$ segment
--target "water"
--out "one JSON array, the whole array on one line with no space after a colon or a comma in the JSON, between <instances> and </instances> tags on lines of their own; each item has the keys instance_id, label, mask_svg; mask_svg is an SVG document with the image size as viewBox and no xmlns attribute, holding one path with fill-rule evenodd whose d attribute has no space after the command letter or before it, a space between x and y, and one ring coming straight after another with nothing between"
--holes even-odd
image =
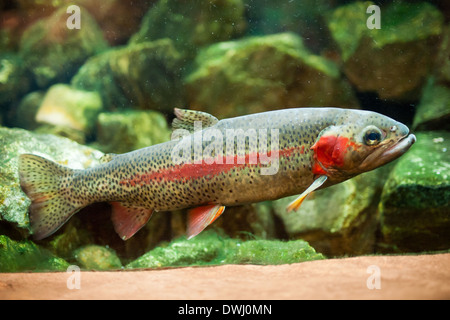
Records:
<instances>
[{"instance_id":1,"label":"water","mask_svg":"<svg viewBox=\"0 0 450 320\"><path fill-rule=\"evenodd\" d=\"M165 267L149 254L153 248L156 257L166 255L165 261L176 261L175 265L206 264L211 261L229 261L227 242L305 239L311 247L298 249L313 258L380 253L406 253L450 249L449 133L450 107L450 50L449 5L443 1L383 1L377 2L272 0L152 1L110 0L106 1L66 0L47 1L1 0L0 10L0 272L32 270L65 270L71 265L94 269L117 269L137 266L134 262L145 254L151 265ZM406 124L417 137L417 142L405 155L391 164L311 195L298 212L287 214L285 208L292 198L227 208L226 213L210 227L212 236L196 242L182 240L186 227L186 210L154 214L151 221L125 243L114 232L109 204L96 204L80 211L52 236L38 242L32 239L28 211L31 203L19 185L18 156L22 153L35 153L74 168L97 166L103 153L122 153L169 141L174 107L207 112L220 119L291 107L337 107L376 111ZM259 256L268 243L262 242L256 245ZM284 263L293 263L291 247ZM270 259L258 258L258 263L272 263ZM299 254L298 261L305 261L305 255Z\"/></svg>"}]
</instances>

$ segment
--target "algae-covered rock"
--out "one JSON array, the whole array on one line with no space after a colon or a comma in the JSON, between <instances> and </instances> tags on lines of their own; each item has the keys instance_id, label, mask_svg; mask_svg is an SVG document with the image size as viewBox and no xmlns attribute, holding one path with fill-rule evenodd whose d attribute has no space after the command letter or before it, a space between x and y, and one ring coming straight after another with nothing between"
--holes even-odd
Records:
<instances>
[{"instance_id":1,"label":"algae-covered rock","mask_svg":"<svg viewBox=\"0 0 450 320\"><path fill-rule=\"evenodd\" d=\"M251 264L272 265L285 264L324 259L324 257L321 253L317 253L306 241L302 240L283 241L275 240L250 240L237 244L236 252L228 255L224 263L235 264Z\"/></svg>"},{"instance_id":2,"label":"algae-covered rock","mask_svg":"<svg viewBox=\"0 0 450 320\"><path fill-rule=\"evenodd\" d=\"M241 0L214 0L210 1L194 0L187 3L174 0L159 0L147 13L143 19L141 28L130 40L131 43L140 43L163 38L169 38L173 40L177 49L189 56L196 52L199 47L216 42L228 40L242 33L245 28L244 6Z\"/></svg>"},{"instance_id":3,"label":"algae-covered rock","mask_svg":"<svg viewBox=\"0 0 450 320\"><path fill-rule=\"evenodd\" d=\"M354 2L336 9L328 16L328 27L341 52L343 63L343 70L346 75L359 91L376 91L380 98L395 99L415 99L426 77L433 65L438 50L439 38L443 30L443 17L439 10L429 3L423 2L412 3L398 2L381 6L381 29L368 29L367 24L370 14L366 13L368 7L375 3L370 2Z\"/></svg>"},{"instance_id":4,"label":"algae-covered rock","mask_svg":"<svg viewBox=\"0 0 450 320\"><path fill-rule=\"evenodd\" d=\"M417 133L417 141L409 151L401 157L391 174L383 190L380 207L381 215L381 229L382 239L379 250L385 251L416 252L418 251L448 249L450 245L450 140L450 132L436 131L435 132Z\"/></svg>"},{"instance_id":5,"label":"algae-covered rock","mask_svg":"<svg viewBox=\"0 0 450 320\"><path fill-rule=\"evenodd\" d=\"M43 99L39 108L36 114L36 121L40 123L45 123L57 126L61 126L88 134L93 130L98 113L102 110L102 103L100 95L96 92L92 92L75 89L68 85L62 84L56 84L49 88Z\"/></svg>"},{"instance_id":6,"label":"algae-covered rock","mask_svg":"<svg viewBox=\"0 0 450 320\"><path fill-rule=\"evenodd\" d=\"M119 112L101 113L98 118L97 131L97 141L101 150L105 152L123 153L171 140L170 139L170 131L165 117L160 113L156 111L125 111Z\"/></svg>"},{"instance_id":7,"label":"algae-covered rock","mask_svg":"<svg viewBox=\"0 0 450 320\"><path fill-rule=\"evenodd\" d=\"M79 248L74 252L74 256L80 268L85 269L100 270L119 269L123 266L121 262L114 250L103 246L95 245L88 245L83 247Z\"/></svg>"},{"instance_id":8,"label":"algae-covered rock","mask_svg":"<svg viewBox=\"0 0 450 320\"><path fill-rule=\"evenodd\" d=\"M276 240L254 240L244 241L220 236L211 230L207 230L188 241L184 236L174 240L166 246L161 246L150 251L127 265L126 268L153 268L198 265L239 264L277 264L303 262L304 261L322 259L323 255L319 254L303 240L285 242Z\"/></svg>"},{"instance_id":9,"label":"algae-covered rock","mask_svg":"<svg viewBox=\"0 0 450 320\"><path fill-rule=\"evenodd\" d=\"M326 0L311 0L293 1L265 0L262 2L259 0L243 0L246 10L247 23L248 25L246 34L251 35L273 34L283 32L294 32L301 35L308 47L313 49L315 52L319 52L321 48L325 46L329 40L329 36L323 22L322 15L333 7L332 1Z\"/></svg>"},{"instance_id":10,"label":"algae-covered rock","mask_svg":"<svg viewBox=\"0 0 450 320\"><path fill-rule=\"evenodd\" d=\"M435 66L435 71L437 79L440 82L447 83L445 84L450 85L450 61L449 57L450 51L450 25L447 25L444 29L442 40Z\"/></svg>"},{"instance_id":11,"label":"algae-covered rock","mask_svg":"<svg viewBox=\"0 0 450 320\"><path fill-rule=\"evenodd\" d=\"M318 251L327 255L334 256L348 254L352 255L373 253L376 240L376 232L378 225L378 219L377 208L382 188L391 166L389 165L361 175L337 185L314 192L312 199L307 198L297 212L286 212L286 206L298 196L294 196L274 201L273 205L275 213L282 221L289 237L305 239Z\"/></svg>"},{"instance_id":12,"label":"algae-covered rock","mask_svg":"<svg viewBox=\"0 0 450 320\"><path fill-rule=\"evenodd\" d=\"M129 268L156 268L174 266L203 265L203 264L214 263L217 257L224 253L230 243L226 242L215 233L206 231L188 241L184 236L174 240L170 243L166 245L162 245L146 253L134 261L130 262L126 267Z\"/></svg>"},{"instance_id":13,"label":"algae-covered rock","mask_svg":"<svg viewBox=\"0 0 450 320\"><path fill-rule=\"evenodd\" d=\"M0 114L1 112L1 106L10 104L16 101L20 96L22 94L28 91L30 87L30 81L26 71L23 65L24 61L20 57L15 54L11 53L0 53Z\"/></svg>"},{"instance_id":14,"label":"algae-covered rock","mask_svg":"<svg viewBox=\"0 0 450 320\"><path fill-rule=\"evenodd\" d=\"M442 84L436 82L434 78L429 78L427 84L423 91L422 96L414 117L413 128L419 130L439 130L450 129L450 88Z\"/></svg>"},{"instance_id":15,"label":"algae-covered rock","mask_svg":"<svg viewBox=\"0 0 450 320\"><path fill-rule=\"evenodd\" d=\"M10 118L10 122L13 127L19 127L24 129L31 130L35 129L40 125L36 121L36 114L40 106L45 95L45 91L33 91L23 97L17 105L11 111Z\"/></svg>"},{"instance_id":16,"label":"algae-covered rock","mask_svg":"<svg viewBox=\"0 0 450 320\"><path fill-rule=\"evenodd\" d=\"M134 1L136 0L102 0L100 6L97 2L89 0L61 0L66 3L66 7L74 4L86 8L95 19L99 25L103 32L104 38L108 41L110 45L118 45L126 43L130 36L139 30L142 18L149 7L153 5L156 0Z\"/></svg>"},{"instance_id":17,"label":"algae-covered rock","mask_svg":"<svg viewBox=\"0 0 450 320\"><path fill-rule=\"evenodd\" d=\"M211 227L223 229L224 233L233 238L246 238L250 235L259 239L275 239L278 235L278 231L272 211L272 207L270 201L263 202L231 207L227 207L225 212L221 218L217 219Z\"/></svg>"},{"instance_id":18,"label":"algae-covered rock","mask_svg":"<svg viewBox=\"0 0 450 320\"><path fill-rule=\"evenodd\" d=\"M65 271L69 265L69 263L62 259L55 256L47 250L42 248L29 240L19 241L15 241L4 235L0 235L0 272L13 272L36 271Z\"/></svg>"},{"instance_id":19,"label":"algae-covered rock","mask_svg":"<svg viewBox=\"0 0 450 320\"><path fill-rule=\"evenodd\" d=\"M67 26L67 20L69 16L67 13L67 7L63 7L54 12L51 16L39 20L25 31L22 37L20 45L20 54L24 61L26 67L33 75L36 83L38 87L43 88L57 82L67 82L84 62L87 58L100 52L107 48L107 44L103 37L102 32L95 21L88 12L84 8L80 8L81 12L82 25L80 29L69 29Z\"/></svg>"},{"instance_id":20,"label":"algae-covered rock","mask_svg":"<svg viewBox=\"0 0 450 320\"><path fill-rule=\"evenodd\" d=\"M186 77L185 82L189 105L193 108L205 111L220 117L226 117L266 111L270 109L279 108L309 106L323 106L358 107L358 103L353 95L350 85L340 77L339 69L335 63L322 57L310 53L304 45L300 37L292 33L283 33L269 36L253 37L236 41L224 42L212 45L200 51L196 59L196 68Z\"/></svg>"},{"instance_id":21,"label":"algae-covered rock","mask_svg":"<svg viewBox=\"0 0 450 320\"><path fill-rule=\"evenodd\" d=\"M80 145L68 139L46 134L37 134L21 129L13 129L0 127L0 221L5 221L11 223L24 232L29 229L28 209L30 201L20 188L18 168L18 156L23 153L32 153L40 155L65 165L69 167L81 169L97 165L103 153L88 147Z\"/></svg>"},{"instance_id":22,"label":"algae-covered rock","mask_svg":"<svg viewBox=\"0 0 450 320\"><path fill-rule=\"evenodd\" d=\"M172 41L167 38L152 42L148 42L110 50L89 59L80 69L71 82L75 88L91 91L98 91L102 98L105 110L128 109L132 108L139 109L151 109L172 112L175 106L183 106L183 96L180 75L180 55L173 45Z\"/></svg>"}]
</instances>

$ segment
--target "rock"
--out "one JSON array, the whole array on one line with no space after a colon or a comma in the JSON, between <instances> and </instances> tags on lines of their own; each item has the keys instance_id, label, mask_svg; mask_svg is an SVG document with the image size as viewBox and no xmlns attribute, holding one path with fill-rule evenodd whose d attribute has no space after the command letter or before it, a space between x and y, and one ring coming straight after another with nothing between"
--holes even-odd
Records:
<instances>
[{"instance_id":1,"label":"rock","mask_svg":"<svg viewBox=\"0 0 450 320\"><path fill-rule=\"evenodd\" d=\"M415 114L413 124L413 129L418 130L450 130L450 88L442 84L436 83L435 78L430 78L422 93L422 97Z\"/></svg>"},{"instance_id":2,"label":"rock","mask_svg":"<svg viewBox=\"0 0 450 320\"><path fill-rule=\"evenodd\" d=\"M86 134L80 131L66 126L58 125L43 124L34 130L34 132L42 134L49 134L67 138L76 142L80 144L85 144L86 140Z\"/></svg>"},{"instance_id":3,"label":"rock","mask_svg":"<svg viewBox=\"0 0 450 320\"><path fill-rule=\"evenodd\" d=\"M45 123L63 127L83 132L85 135L89 135L93 129L98 115L101 111L103 107L100 95L96 92L91 92L75 89L68 85L62 84L56 84L49 88L45 95L36 115L36 121L39 123Z\"/></svg>"},{"instance_id":4,"label":"rock","mask_svg":"<svg viewBox=\"0 0 450 320\"><path fill-rule=\"evenodd\" d=\"M33 130L37 128L40 124L36 122L36 114L42 102L45 95L45 91L34 91L24 96L17 105L11 109L10 119L10 123L12 127L18 127L29 130Z\"/></svg>"},{"instance_id":5,"label":"rock","mask_svg":"<svg viewBox=\"0 0 450 320\"><path fill-rule=\"evenodd\" d=\"M18 156L23 153L32 153L41 155L57 162L71 167L80 169L94 166L99 164L99 160L103 154L99 151L78 144L68 139L46 134L37 134L21 129L0 128L0 221L4 221L14 226L23 234L27 234L29 230L28 208L30 204L30 201L23 192L20 187L18 169Z\"/></svg>"},{"instance_id":6,"label":"rock","mask_svg":"<svg viewBox=\"0 0 450 320\"><path fill-rule=\"evenodd\" d=\"M439 42L439 38L443 29L443 17L439 10L429 3L423 2L409 4L405 2L395 3L381 7L381 29L367 29L367 21L371 15L366 13L367 8L375 3L369 2L354 2L336 9L328 16L328 27L334 40L340 49L344 73L359 91L376 91L381 99L388 99L413 100L418 98L417 94L424 82L425 77L430 71L435 60Z\"/></svg>"},{"instance_id":7,"label":"rock","mask_svg":"<svg viewBox=\"0 0 450 320\"><path fill-rule=\"evenodd\" d=\"M279 264L301 262L311 260L323 259L323 255L319 254L304 241L300 240L287 242L272 240L258 240L242 241L230 238L220 236L215 232L208 229L189 241L184 236L174 240L166 246L160 246L150 251L127 265L126 268L157 268L173 266L204 265L233 264Z\"/></svg>"},{"instance_id":8,"label":"rock","mask_svg":"<svg viewBox=\"0 0 450 320\"><path fill-rule=\"evenodd\" d=\"M77 249L74 253L77 262L82 269L100 270L119 269L122 267L121 261L116 254L114 250L103 246L95 245L88 245Z\"/></svg>"},{"instance_id":9,"label":"rock","mask_svg":"<svg viewBox=\"0 0 450 320\"><path fill-rule=\"evenodd\" d=\"M174 106L183 106L183 95L180 77L180 56L169 39L163 39L152 42L148 42L110 50L89 59L80 69L71 82L74 87L79 89L99 92L106 110L113 111L119 109L152 109L162 111L173 112Z\"/></svg>"},{"instance_id":10,"label":"rock","mask_svg":"<svg viewBox=\"0 0 450 320\"><path fill-rule=\"evenodd\" d=\"M5 272L54 271L65 271L69 265L66 261L55 256L47 250L28 240L20 241L15 241L4 235L0 235L0 273Z\"/></svg>"},{"instance_id":11,"label":"rock","mask_svg":"<svg viewBox=\"0 0 450 320\"><path fill-rule=\"evenodd\" d=\"M311 49L315 52L319 52L328 45L330 39L323 22L323 13L328 11L333 8L331 1L325 0L280 1L278 0L265 0L263 6L259 0L243 0L246 10L247 23L248 25L246 34L251 35L273 34L283 32L293 32L301 35L307 47Z\"/></svg>"},{"instance_id":12,"label":"rock","mask_svg":"<svg viewBox=\"0 0 450 320\"><path fill-rule=\"evenodd\" d=\"M82 27L79 29L69 29L66 24L69 14L66 13L67 7L62 7L50 16L46 18L39 20L25 31L22 37L20 45L20 54L24 61L26 68L33 74L35 82L39 88L45 88L52 84L59 82L68 82L87 58L100 52L107 48L107 44L104 39L101 31L95 21L85 9L81 7Z\"/></svg>"},{"instance_id":13,"label":"rock","mask_svg":"<svg viewBox=\"0 0 450 320\"><path fill-rule=\"evenodd\" d=\"M450 86L450 61L449 57L450 51L450 25L447 25L444 29L442 40L438 55L435 66L435 71L438 82L444 83L448 86Z\"/></svg>"},{"instance_id":14,"label":"rock","mask_svg":"<svg viewBox=\"0 0 450 320\"><path fill-rule=\"evenodd\" d=\"M24 61L18 56L12 53L0 53L0 113L2 113L2 109L6 109L11 104L17 101L21 95L28 91L30 87L30 83L29 78L25 69L23 66Z\"/></svg>"},{"instance_id":15,"label":"rock","mask_svg":"<svg viewBox=\"0 0 450 320\"><path fill-rule=\"evenodd\" d=\"M208 112L218 117L227 117L290 107L321 106L358 107L358 103L348 83L340 77L340 73L336 64L324 58L310 53L304 46L301 37L291 33L283 33L214 44L200 51L196 59L196 67L185 79L186 92L188 97L188 103L192 108Z\"/></svg>"},{"instance_id":16,"label":"rock","mask_svg":"<svg viewBox=\"0 0 450 320\"><path fill-rule=\"evenodd\" d=\"M138 31L143 17L148 8L157 0L144 1L126 0L103 0L101 5L89 0L63 0L67 3L66 7L73 4L81 6L87 9L89 12L96 20L103 32L103 35L110 45L120 45L126 43L133 34Z\"/></svg>"},{"instance_id":17,"label":"rock","mask_svg":"<svg viewBox=\"0 0 450 320\"><path fill-rule=\"evenodd\" d=\"M236 253L228 255L224 263L233 264L251 264L272 265L296 263L308 261L324 259L323 255L317 252L304 240L283 241L275 240L250 240L238 244Z\"/></svg>"},{"instance_id":18,"label":"rock","mask_svg":"<svg viewBox=\"0 0 450 320\"><path fill-rule=\"evenodd\" d=\"M260 203L256 203L233 207L227 207L225 212L221 218L214 222L210 227L222 229L224 233L233 238L238 238L247 239L250 235L250 238L265 239L274 239L280 234L272 212L272 207L270 202L262 202Z\"/></svg>"},{"instance_id":19,"label":"rock","mask_svg":"<svg viewBox=\"0 0 450 320\"><path fill-rule=\"evenodd\" d=\"M241 0L219 0L205 1L197 0L191 1L187 4L176 0L161 0L152 7L143 18L141 29L131 38L130 43L140 43L165 38L169 38L173 40L176 48L186 56L192 56L201 47L216 42L228 40L242 33L245 29L244 6Z\"/></svg>"},{"instance_id":20,"label":"rock","mask_svg":"<svg viewBox=\"0 0 450 320\"><path fill-rule=\"evenodd\" d=\"M381 215L381 232L382 238L378 250L388 252L414 252L434 250L447 250L450 245L450 163L449 159L450 145L450 133L443 131L417 133L417 141L407 153L401 157L389 177L383 190L380 207Z\"/></svg>"},{"instance_id":21,"label":"rock","mask_svg":"<svg viewBox=\"0 0 450 320\"><path fill-rule=\"evenodd\" d=\"M105 152L119 153L123 153L150 146L170 140L171 131L164 116L160 113L156 111L125 111L119 112L101 113L98 118L97 135L98 148Z\"/></svg>"},{"instance_id":22,"label":"rock","mask_svg":"<svg viewBox=\"0 0 450 320\"><path fill-rule=\"evenodd\" d=\"M162 244L156 248L146 253L140 257L126 265L126 268L158 268L172 266L202 265L214 261L219 255L221 250L225 250L226 246L221 239L216 233L206 231L190 240L186 240L186 237L181 237L166 245Z\"/></svg>"},{"instance_id":23,"label":"rock","mask_svg":"<svg viewBox=\"0 0 450 320\"><path fill-rule=\"evenodd\" d=\"M363 174L339 184L314 192L313 199L307 198L297 212L286 212L286 206L298 196L294 196L274 201L273 205L275 213L282 221L290 239L303 239L309 242L317 251L329 256L356 255L373 253L376 241L376 232L378 225L378 213L377 208L385 179L392 165L389 165Z\"/></svg>"}]
</instances>

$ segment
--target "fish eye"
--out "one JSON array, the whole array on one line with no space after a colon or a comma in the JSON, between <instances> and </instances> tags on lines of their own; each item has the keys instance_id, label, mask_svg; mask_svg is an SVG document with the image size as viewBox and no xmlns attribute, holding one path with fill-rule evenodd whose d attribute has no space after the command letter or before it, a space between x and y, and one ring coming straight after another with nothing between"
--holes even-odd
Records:
<instances>
[{"instance_id":1,"label":"fish eye","mask_svg":"<svg viewBox=\"0 0 450 320\"><path fill-rule=\"evenodd\" d=\"M364 140L365 144L371 146L376 145L381 142L382 138L382 131L375 127L371 127L365 132L364 136Z\"/></svg>"}]
</instances>

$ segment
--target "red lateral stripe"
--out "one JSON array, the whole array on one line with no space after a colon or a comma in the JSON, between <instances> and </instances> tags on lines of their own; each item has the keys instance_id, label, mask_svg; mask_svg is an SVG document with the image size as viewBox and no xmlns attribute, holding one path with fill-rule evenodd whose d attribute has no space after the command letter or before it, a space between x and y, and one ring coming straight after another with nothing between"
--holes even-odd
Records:
<instances>
[{"instance_id":1,"label":"red lateral stripe","mask_svg":"<svg viewBox=\"0 0 450 320\"><path fill-rule=\"evenodd\" d=\"M204 160L200 163L189 163L173 166L169 168L142 174L136 174L133 178L121 180L119 183L123 185L131 184L131 186L147 184L153 181L167 181L188 180L201 178L209 176L210 178L219 174L226 173L235 168L240 168L254 166L261 166L260 157L260 153L255 154L248 154L244 156L223 156L221 163L219 162L217 157L213 163L208 163ZM300 146L296 147L293 147L278 151L278 157L290 157L296 149L300 149ZM271 151L267 151L267 157L271 158ZM253 164L249 162L256 159L256 163Z\"/></svg>"}]
</instances>

